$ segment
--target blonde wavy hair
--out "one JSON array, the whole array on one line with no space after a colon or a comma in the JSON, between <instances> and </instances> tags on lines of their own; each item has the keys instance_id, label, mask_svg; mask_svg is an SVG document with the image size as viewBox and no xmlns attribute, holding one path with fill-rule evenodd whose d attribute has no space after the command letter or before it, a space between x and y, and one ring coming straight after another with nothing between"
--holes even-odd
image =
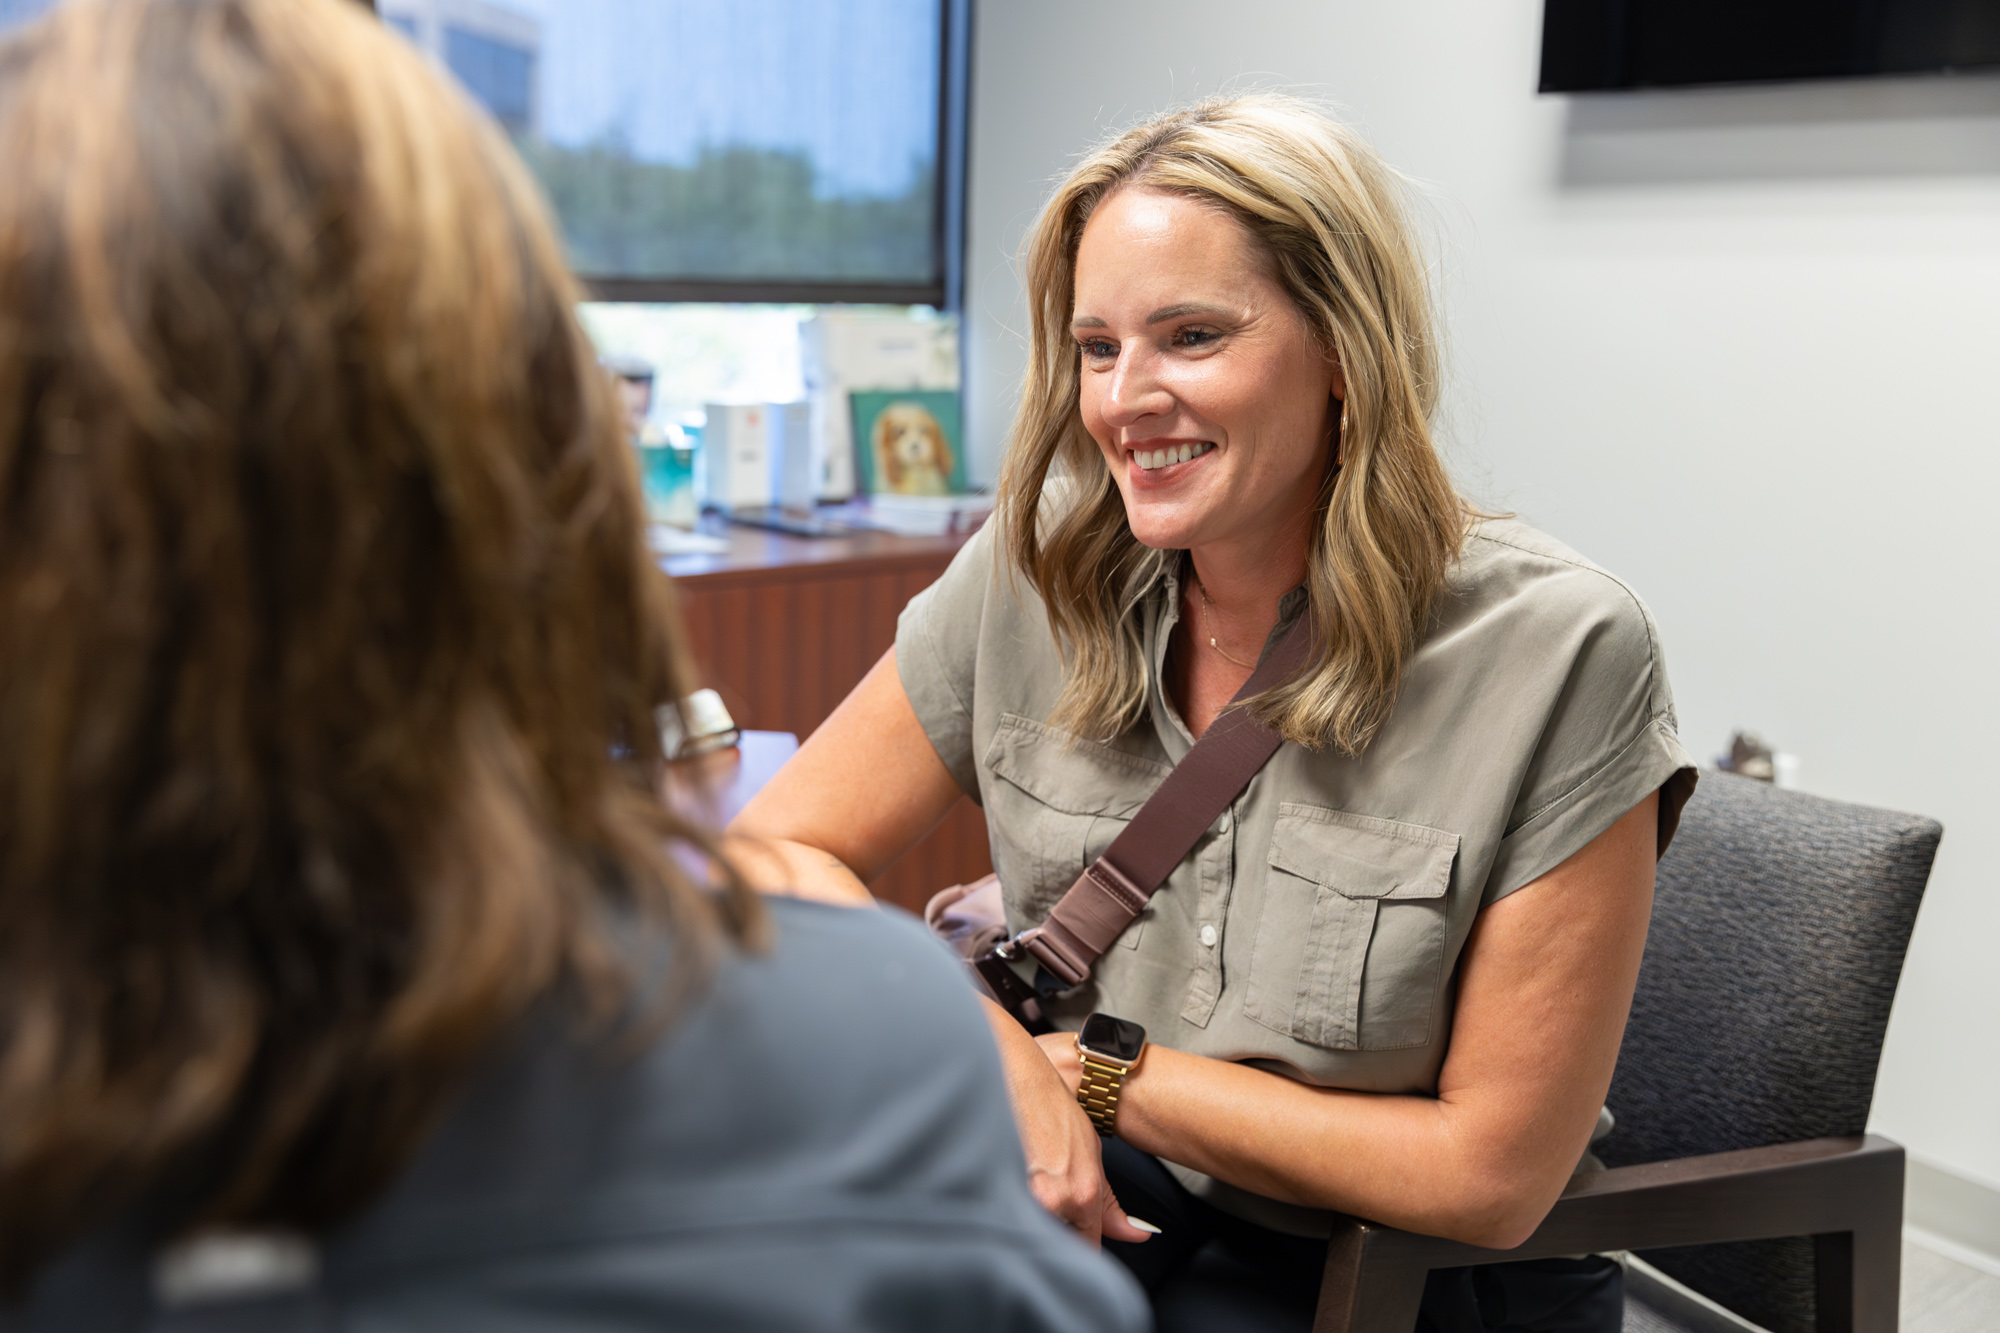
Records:
<instances>
[{"instance_id":1,"label":"blonde wavy hair","mask_svg":"<svg viewBox=\"0 0 2000 1333\"><path fill-rule=\"evenodd\" d=\"M1179 554L1145 548L1130 531L1119 490L1079 415L1079 353L1069 333L1079 241L1096 208L1116 190L1133 186L1190 197L1220 209L1245 227L1324 351L1339 358L1348 391L1341 461L1322 482L1306 583L1317 650L1297 676L1251 701L1252 709L1289 741L1359 754L1393 710L1404 666L1464 539L1469 515L1435 451L1430 427L1438 396L1438 350L1424 259L1407 217L1404 180L1354 133L1296 97L1255 94L1206 100L1133 127L1087 155L1055 192L1027 240L1025 263L1032 327L1031 361L999 484L996 523L1004 558L1038 593L1068 662L1065 689L1049 721L1080 735L1109 737L1134 724L1144 709L1146 675L1133 605Z\"/></svg>"}]
</instances>

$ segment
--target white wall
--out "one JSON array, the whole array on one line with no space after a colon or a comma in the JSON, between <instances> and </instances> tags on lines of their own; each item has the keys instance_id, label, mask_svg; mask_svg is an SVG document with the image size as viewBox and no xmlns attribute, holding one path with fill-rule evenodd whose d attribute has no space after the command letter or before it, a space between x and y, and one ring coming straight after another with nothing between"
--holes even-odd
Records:
<instances>
[{"instance_id":1,"label":"white wall","mask_svg":"<svg viewBox=\"0 0 2000 1333\"><path fill-rule=\"evenodd\" d=\"M1801 755L1807 789L1940 817L1948 831L1908 961L1876 1095L1876 1125L1937 1166L2000 1187L2000 988L1995 988L2000 732L1994 504L2000 465L2000 79L1922 80L1574 100L1534 95L1541 9L1536 0L1157 0L1143 7L986 0L976 34L967 317L971 440L976 470L990 482L1024 362L1025 317L1012 255L1053 179L1091 139L1177 100L1222 88L1276 85L1333 99L1393 162L1430 187L1453 344L1446 447L1461 484L1481 502L1511 508L1634 582L1660 619L1689 748L1710 756L1742 725Z\"/></svg>"}]
</instances>

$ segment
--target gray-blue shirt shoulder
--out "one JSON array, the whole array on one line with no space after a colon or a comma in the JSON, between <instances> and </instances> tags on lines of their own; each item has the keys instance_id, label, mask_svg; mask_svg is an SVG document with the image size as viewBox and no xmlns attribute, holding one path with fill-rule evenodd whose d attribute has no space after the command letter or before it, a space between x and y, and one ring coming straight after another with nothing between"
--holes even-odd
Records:
<instances>
[{"instance_id":1,"label":"gray-blue shirt shoulder","mask_svg":"<svg viewBox=\"0 0 2000 1333\"><path fill-rule=\"evenodd\" d=\"M529 1333L558 1329L873 1330L1135 1330L1148 1326L1143 1300L1125 1273L1066 1233L1033 1202L991 1038L956 962L914 921L890 915L773 899L774 949L728 960L701 999L635 1058L577 1038L570 1020L551 1012L526 1025L486 1067L409 1169L366 1214L321 1244L318 1282L309 1289L262 1302L276 1327L427 1331L471 1327ZM152 1328L220 1333L252 1311L223 1305L161 1313L146 1290L150 1252L108 1231L47 1273L32 1304L0 1328Z\"/></svg>"}]
</instances>

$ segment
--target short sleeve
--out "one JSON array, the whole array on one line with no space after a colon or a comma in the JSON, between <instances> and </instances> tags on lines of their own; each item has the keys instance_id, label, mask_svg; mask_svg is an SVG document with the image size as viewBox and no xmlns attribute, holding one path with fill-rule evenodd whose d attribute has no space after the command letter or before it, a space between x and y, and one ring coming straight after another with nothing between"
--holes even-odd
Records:
<instances>
[{"instance_id":1,"label":"short sleeve","mask_svg":"<svg viewBox=\"0 0 2000 1333\"><path fill-rule=\"evenodd\" d=\"M1566 674L1528 766L1481 901L1490 903L1539 878L1582 849L1654 790L1660 793L1658 853L1664 854L1695 781L1695 767L1679 741L1671 694L1653 620L1641 601L1617 580L1593 570L1582 583L1591 590L1570 634L1560 636L1567 655L1557 661Z\"/></svg>"},{"instance_id":2,"label":"short sleeve","mask_svg":"<svg viewBox=\"0 0 2000 1333\"><path fill-rule=\"evenodd\" d=\"M939 580L913 598L900 615L895 645L898 673L903 689L930 741L962 790L977 803L980 799L975 760L972 706L982 625L994 576L995 528L990 522L963 546Z\"/></svg>"}]
</instances>

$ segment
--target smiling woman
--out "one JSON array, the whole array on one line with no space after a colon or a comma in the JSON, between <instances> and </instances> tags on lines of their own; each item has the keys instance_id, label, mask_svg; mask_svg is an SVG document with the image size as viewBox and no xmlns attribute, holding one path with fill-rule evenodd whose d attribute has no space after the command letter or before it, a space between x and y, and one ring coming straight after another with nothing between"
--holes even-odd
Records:
<instances>
[{"instance_id":1,"label":"smiling woman","mask_svg":"<svg viewBox=\"0 0 2000 1333\"><path fill-rule=\"evenodd\" d=\"M1196 198L1134 184L1114 192L1096 209L1078 244L1074 331L1080 350L1079 413L1082 426L1102 454L1133 540L1151 552L1197 551L1195 580L1209 654L1183 664L1183 678L1192 684L1189 724L1202 732L1242 683L1232 668L1252 667L1264 633L1255 612L1295 585L1313 544L1315 511L1333 467L1337 415L1347 391L1337 355L1328 354L1275 278L1247 229L1226 212ZM1250 623L1232 625L1207 593L1208 586L1227 589ZM1103 729L1104 719L1079 718L1083 726Z\"/></svg>"},{"instance_id":2,"label":"smiling woman","mask_svg":"<svg viewBox=\"0 0 2000 1333\"><path fill-rule=\"evenodd\" d=\"M1207 105L1156 120L1095 153L1059 188L1029 243L1027 262L1036 349L1000 488L1001 540L1045 601L1052 629L1074 649L1056 724L1094 735L1114 734L1143 708L1145 672L1131 640L1115 631L1127 582L1158 576L1176 551L1210 547L1197 572L1231 638L1253 656L1269 624L1234 607L1266 604L1304 579L1320 655L1316 669L1254 705L1289 740L1359 752L1393 708L1406 652L1469 522L1430 442L1437 358L1423 264L1403 215L1399 177L1353 134L1300 104L1270 97ZM1263 154L1189 152L1190 142L1238 133L1262 137ZM1057 472L1077 486L1075 501L1048 514L1038 498Z\"/></svg>"},{"instance_id":3,"label":"smiling woman","mask_svg":"<svg viewBox=\"0 0 2000 1333\"><path fill-rule=\"evenodd\" d=\"M1296 100L1253 97L1208 102L1140 125L1089 154L1057 190L1029 240L1026 270L1034 349L992 523L904 613L895 648L741 818L809 892L849 894L967 793L983 804L1010 930L1040 925L1264 664L1280 683L1242 702L1284 741L1074 987L1038 975L1040 1006L1061 1030L1035 1039L990 1007L1037 1198L1087 1236L1101 1237L1151 1290L1164 1327L1177 1327L1176 1282L1202 1248L1218 1244L1258 1274L1232 1328L1309 1328L1331 1209L1503 1250L1532 1233L1585 1153L1602 1111L1645 936L1654 869L1692 784L1650 615L1628 587L1540 532L1468 511L1431 446L1437 358L1424 267L1403 214L1398 176L1352 134ZM1420 1330L1615 1330L1622 1318L1616 1265L1579 1258L1434 1274ZM1311 649L1286 679L1279 654L1302 637Z\"/></svg>"}]
</instances>

